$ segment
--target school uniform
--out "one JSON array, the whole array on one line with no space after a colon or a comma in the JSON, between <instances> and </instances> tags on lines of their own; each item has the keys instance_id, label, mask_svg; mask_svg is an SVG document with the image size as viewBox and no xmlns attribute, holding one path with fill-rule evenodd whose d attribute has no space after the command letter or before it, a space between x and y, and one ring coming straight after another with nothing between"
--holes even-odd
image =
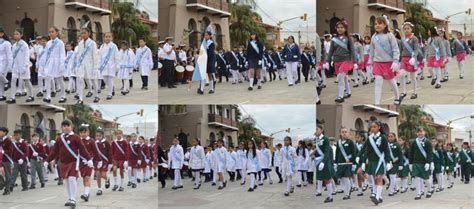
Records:
<instances>
[{"instance_id":1,"label":"school uniform","mask_svg":"<svg viewBox=\"0 0 474 209\"><path fill-rule=\"evenodd\" d=\"M226 58L224 53L221 53L216 55L217 58L216 59L217 70L219 81L220 82L222 82L222 76L225 76L227 79L228 81L227 68L228 62Z\"/></svg>"},{"instance_id":2,"label":"school uniform","mask_svg":"<svg viewBox=\"0 0 474 209\"><path fill-rule=\"evenodd\" d=\"M444 152L440 149L438 148L434 148L433 151L433 158L434 168L433 172L434 174L438 174L444 172L445 162L444 156Z\"/></svg>"},{"instance_id":3,"label":"school uniform","mask_svg":"<svg viewBox=\"0 0 474 209\"><path fill-rule=\"evenodd\" d=\"M277 70L279 77L280 81L281 80L284 78L286 78L284 71L285 66L284 66L280 51L277 51L272 54L272 59L274 60Z\"/></svg>"},{"instance_id":4,"label":"school uniform","mask_svg":"<svg viewBox=\"0 0 474 209\"><path fill-rule=\"evenodd\" d=\"M333 157L332 150L329 144L329 138L321 133L320 137L316 136L315 141L314 139L315 150L314 154L316 158L315 161L317 180L328 180L334 177L335 176L335 172L334 170L332 161Z\"/></svg>"},{"instance_id":5,"label":"school uniform","mask_svg":"<svg viewBox=\"0 0 474 209\"><path fill-rule=\"evenodd\" d=\"M453 53L455 57L456 55L456 59L458 63L459 75L462 78L464 74L464 64L465 56L469 53L469 49L465 40L460 40L456 38L457 39L454 39L452 44L451 45L453 48Z\"/></svg>"},{"instance_id":6,"label":"school uniform","mask_svg":"<svg viewBox=\"0 0 474 209\"><path fill-rule=\"evenodd\" d=\"M386 166L387 162L391 162L389 147L386 136L379 132L376 134L371 134L364 144L362 150L364 154L364 162L366 158L369 164L365 170L369 175L377 176L375 175L384 175L386 172ZM365 163L363 163L362 167L365 168Z\"/></svg>"},{"instance_id":7,"label":"school uniform","mask_svg":"<svg viewBox=\"0 0 474 209\"><path fill-rule=\"evenodd\" d=\"M421 139L417 138L412 142L409 157L410 162L412 165L412 176L417 177L419 177L425 180L429 178L430 172L430 165L432 161L433 163L433 149L431 143L425 138Z\"/></svg>"},{"instance_id":8,"label":"school uniform","mask_svg":"<svg viewBox=\"0 0 474 209\"><path fill-rule=\"evenodd\" d=\"M237 159L237 155L235 151L231 151L233 152L227 152L226 161L226 168L228 172L230 172L234 173L236 168ZM233 179L233 176L231 176L231 179Z\"/></svg>"},{"instance_id":9,"label":"school uniform","mask_svg":"<svg viewBox=\"0 0 474 209\"><path fill-rule=\"evenodd\" d=\"M405 178L403 177L408 177L409 171L410 173L409 166L409 160L408 155L409 157L409 151L410 151L408 147L404 147L406 148L401 148L402 156L402 158L398 160L400 160L398 170L398 177Z\"/></svg>"},{"instance_id":10,"label":"school uniform","mask_svg":"<svg viewBox=\"0 0 474 209\"><path fill-rule=\"evenodd\" d=\"M261 69L261 63L263 58L264 52L263 46L261 42L257 41L249 41L247 45L246 60L247 58L248 65L248 69ZM252 79L254 78L249 78Z\"/></svg>"},{"instance_id":11,"label":"school uniform","mask_svg":"<svg viewBox=\"0 0 474 209\"><path fill-rule=\"evenodd\" d=\"M138 69L140 73L142 81L142 88L144 89L148 87L148 78L152 69L153 69L153 62L151 50L147 47L149 46L145 46L143 47L139 47L136 51L136 63L135 65Z\"/></svg>"},{"instance_id":12,"label":"school uniform","mask_svg":"<svg viewBox=\"0 0 474 209\"><path fill-rule=\"evenodd\" d=\"M113 163L110 155L111 149L111 145L107 142L105 138L101 140L97 140L95 143L95 147L98 155L94 158L94 167L96 171L108 172L108 165Z\"/></svg>"},{"instance_id":13,"label":"school uniform","mask_svg":"<svg viewBox=\"0 0 474 209\"><path fill-rule=\"evenodd\" d=\"M201 182L200 178L201 176L200 172L204 170L207 159L206 158L203 147L199 145L195 145L197 146L192 146L191 149L189 159L189 166L192 172L195 179L195 187L199 189Z\"/></svg>"},{"instance_id":14,"label":"school uniform","mask_svg":"<svg viewBox=\"0 0 474 209\"><path fill-rule=\"evenodd\" d=\"M44 72L45 84L46 92L45 99L51 99L51 89L55 90L56 88L51 85L53 81L52 80L63 76L63 72L66 56L65 49L63 41L58 38L53 39L55 40L49 40L45 48L43 53L44 53L39 61L39 66L38 68ZM65 92L63 90L62 98L66 97L65 96ZM61 88L64 90L63 82Z\"/></svg>"},{"instance_id":15,"label":"school uniform","mask_svg":"<svg viewBox=\"0 0 474 209\"><path fill-rule=\"evenodd\" d=\"M13 61L12 46L10 42L5 40L2 38L0 38L0 101L6 100L4 93L4 88L5 86L8 82L7 78L7 74L9 71L11 65L12 67Z\"/></svg>"},{"instance_id":16,"label":"school uniform","mask_svg":"<svg viewBox=\"0 0 474 209\"><path fill-rule=\"evenodd\" d=\"M30 159L30 166L31 182L30 189L35 188L36 182L36 175L37 177L37 174L41 184L41 187L44 187L44 182L45 182L43 170L43 160L46 159L45 150L45 149L42 143L38 142L27 145L29 148L28 157L29 161Z\"/></svg>"},{"instance_id":17,"label":"school uniform","mask_svg":"<svg viewBox=\"0 0 474 209\"><path fill-rule=\"evenodd\" d=\"M277 66L275 60L273 58L273 54L272 52L264 54L268 64L267 63L268 71L270 77L270 81L276 80L276 76Z\"/></svg>"},{"instance_id":18,"label":"school uniform","mask_svg":"<svg viewBox=\"0 0 474 209\"><path fill-rule=\"evenodd\" d=\"M28 145L24 139L21 139L17 141L12 139L12 143L13 147L12 155L11 157L13 161L13 169L12 173L13 177L11 183L15 184L17 178L19 173L20 173L21 179L21 185L24 191L28 189L28 184L27 173L28 165L27 167L28 161L28 154L29 152Z\"/></svg>"},{"instance_id":19,"label":"school uniform","mask_svg":"<svg viewBox=\"0 0 474 209\"><path fill-rule=\"evenodd\" d=\"M281 174L285 179L287 183L287 185L285 195L286 195L293 191L292 177L295 175L296 171L296 166L297 158L296 149L290 145L291 146L284 146L282 147L280 152L279 153L279 159L281 159L281 166L279 167L279 171Z\"/></svg>"},{"instance_id":20,"label":"school uniform","mask_svg":"<svg viewBox=\"0 0 474 209\"><path fill-rule=\"evenodd\" d=\"M184 155L182 146L178 144L171 146L169 151L168 154L168 167L173 170L174 170L174 180L173 187L174 189L183 187L182 186L181 173L182 166L183 168L184 159Z\"/></svg>"},{"instance_id":21,"label":"school uniform","mask_svg":"<svg viewBox=\"0 0 474 209\"><path fill-rule=\"evenodd\" d=\"M130 49L125 50L121 49L120 52L121 57L120 60L120 68L118 72L117 77L122 80L123 83L122 94L130 92L129 91L129 85L130 87L129 80L133 78L132 77L133 70L135 63L135 53Z\"/></svg>"},{"instance_id":22,"label":"school uniform","mask_svg":"<svg viewBox=\"0 0 474 209\"><path fill-rule=\"evenodd\" d=\"M241 50L238 54L239 62L240 66L239 67L239 72L242 73L246 71L247 71L248 63L247 64L248 60L247 62L247 56L246 52L242 51Z\"/></svg>"},{"instance_id":23,"label":"school uniform","mask_svg":"<svg viewBox=\"0 0 474 209\"><path fill-rule=\"evenodd\" d=\"M464 179L464 183L467 184L469 183L471 174L472 160L474 159L474 155L471 149L462 149L459 153L459 161L458 159L459 164L461 167L461 178Z\"/></svg>"},{"instance_id":24,"label":"school uniform","mask_svg":"<svg viewBox=\"0 0 474 209\"><path fill-rule=\"evenodd\" d=\"M77 78L76 82L78 93L79 99L78 103L82 102L83 98L84 83L84 79L90 80L93 86L89 86L89 90L93 88L93 96L96 97L96 102L98 97L98 85L96 80L99 79L100 56L98 52L96 43L89 38L85 40L81 40L76 47L77 51L77 55L75 60L76 66L75 65Z\"/></svg>"},{"instance_id":25,"label":"school uniform","mask_svg":"<svg viewBox=\"0 0 474 209\"><path fill-rule=\"evenodd\" d=\"M400 56L400 51L397 40L392 33L379 33L373 35L371 41L369 58L368 65L373 64L373 72L374 76L381 76L385 80L390 80L394 78L396 74L391 68L392 63L394 62L398 63Z\"/></svg>"},{"instance_id":26,"label":"school uniform","mask_svg":"<svg viewBox=\"0 0 474 209\"><path fill-rule=\"evenodd\" d=\"M238 172L237 177L239 180L239 175L242 180L241 183L245 183L245 178L246 160L246 150L242 149L240 149L236 152L237 156L236 167L236 171Z\"/></svg>"},{"instance_id":27,"label":"school uniform","mask_svg":"<svg viewBox=\"0 0 474 209\"><path fill-rule=\"evenodd\" d=\"M108 43L105 43L101 45L99 52L100 58L101 56L99 69L100 75L105 81L106 84L109 90L108 95L108 96L112 96L112 94L114 86L113 79L117 74L119 70L121 62L121 55L118 48L116 44L112 42Z\"/></svg>"},{"instance_id":28,"label":"school uniform","mask_svg":"<svg viewBox=\"0 0 474 209\"><path fill-rule=\"evenodd\" d=\"M303 76L305 77L305 81L307 82L308 80L309 72L312 65L314 65L313 59L311 55L309 53L303 52L301 55L301 60Z\"/></svg>"},{"instance_id":29,"label":"school uniform","mask_svg":"<svg viewBox=\"0 0 474 209\"><path fill-rule=\"evenodd\" d=\"M140 167L141 162L144 160L140 153L142 151L141 147L138 142L137 140L136 142L132 142L128 144L130 152L129 153L128 165L133 169L139 169Z\"/></svg>"},{"instance_id":30,"label":"school uniform","mask_svg":"<svg viewBox=\"0 0 474 209\"><path fill-rule=\"evenodd\" d=\"M438 37L432 37L428 39L427 44L426 58L428 67L435 70L436 77L436 81L435 83L439 85L441 81L441 72L440 68L444 65L446 57L447 57L444 41L442 38Z\"/></svg>"},{"instance_id":31,"label":"school uniform","mask_svg":"<svg viewBox=\"0 0 474 209\"><path fill-rule=\"evenodd\" d=\"M203 172L206 177L206 182L210 181L211 169L212 168L211 165L211 160L212 156L211 152L207 152L209 153L205 154L205 158L203 159L204 163L204 168Z\"/></svg>"},{"instance_id":32,"label":"school uniform","mask_svg":"<svg viewBox=\"0 0 474 209\"><path fill-rule=\"evenodd\" d=\"M252 150L247 150L246 157L246 161L245 159L246 165L246 170L248 175L250 175L250 185L249 191L252 191L257 187L255 183L256 179L256 176L259 171L261 171L260 162L259 164L260 156L260 150L256 149L256 153L254 154Z\"/></svg>"},{"instance_id":33,"label":"school uniform","mask_svg":"<svg viewBox=\"0 0 474 209\"><path fill-rule=\"evenodd\" d=\"M294 44L285 44L284 48L281 54L282 57L285 63L286 68L286 72L288 83L291 86L295 84L295 79L299 78L298 77L297 72L297 66L299 61L300 63L301 59L301 55L299 47L297 44L293 43Z\"/></svg>"},{"instance_id":34,"label":"school uniform","mask_svg":"<svg viewBox=\"0 0 474 209\"><path fill-rule=\"evenodd\" d=\"M87 137L86 138L82 138L82 141L87 152L89 156L93 159L98 155L97 152L95 145L95 141L93 138ZM90 167L86 164L88 163L84 161L83 156L84 153L80 153L82 161L80 163L80 169L81 177L90 177L92 174L93 167Z\"/></svg>"},{"instance_id":35,"label":"school uniform","mask_svg":"<svg viewBox=\"0 0 474 209\"><path fill-rule=\"evenodd\" d=\"M445 171L448 173L453 173L455 169L457 161L456 156L456 154L452 151L446 151L445 153L444 151L445 167Z\"/></svg>"},{"instance_id":36,"label":"school uniform","mask_svg":"<svg viewBox=\"0 0 474 209\"><path fill-rule=\"evenodd\" d=\"M214 150L214 154L216 165L217 173L223 173L226 171L226 167L227 149L224 147L219 147Z\"/></svg>"},{"instance_id":37,"label":"school uniform","mask_svg":"<svg viewBox=\"0 0 474 209\"><path fill-rule=\"evenodd\" d=\"M66 91L75 91L75 74L74 67L75 63L74 62L76 53L72 50L66 52L66 58L64 62L64 76L68 78L69 81L68 86Z\"/></svg>"},{"instance_id":38,"label":"school uniform","mask_svg":"<svg viewBox=\"0 0 474 209\"><path fill-rule=\"evenodd\" d=\"M353 69L353 76L356 81L356 85L358 85L360 80L359 77L359 72L363 78L361 82L365 82L366 81L366 77L364 73L363 74L363 70L365 67L364 58L363 56L364 52L364 48L362 44L360 42L356 42L355 44L354 42L355 54L355 59L358 66L357 69Z\"/></svg>"},{"instance_id":39,"label":"school uniform","mask_svg":"<svg viewBox=\"0 0 474 209\"><path fill-rule=\"evenodd\" d=\"M354 143L352 140L348 139L342 140L342 139L337 141L336 146L336 155L335 162L337 165L337 174L338 178L346 177L348 178L352 176L355 170L355 166L354 164L355 158L357 154Z\"/></svg>"},{"instance_id":40,"label":"school uniform","mask_svg":"<svg viewBox=\"0 0 474 209\"><path fill-rule=\"evenodd\" d=\"M5 195L10 194L10 188L13 187L12 180L12 171L14 164L14 162L12 158L13 148L14 150L11 138L7 136L2 137L4 138L0 138L0 144L2 147L3 153L2 168L3 166L5 176L4 177L4 181L0 183L5 189L4 193L3 194Z\"/></svg>"},{"instance_id":41,"label":"school uniform","mask_svg":"<svg viewBox=\"0 0 474 209\"><path fill-rule=\"evenodd\" d=\"M127 169L128 166L129 150L128 144L126 140L122 138L123 139L117 140L117 139L112 142L111 147L111 156L113 164L113 166L115 166L118 168L123 169Z\"/></svg>"},{"instance_id":42,"label":"school uniform","mask_svg":"<svg viewBox=\"0 0 474 209\"><path fill-rule=\"evenodd\" d=\"M239 75L240 63L239 54L233 51L229 51L231 52L228 52L228 64L230 68L233 80L233 83L236 83L239 79Z\"/></svg>"},{"instance_id":43,"label":"school uniform","mask_svg":"<svg viewBox=\"0 0 474 209\"><path fill-rule=\"evenodd\" d=\"M30 81L30 75L31 77L29 66L29 49L28 45L25 41L21 40L12 45L12 50L13 58L12 62L11 73L12 78L11 82L11 99L14 100L17 92L17 87L16 83L18 80L18 88L21 89L23 88L23 84L25 83L28 88L30 99L32 95L32 86Z\"/></svg>"},{"instance_id":44,"label":"school uniform","mask_svg":"<svg viewBox=\"0 0 474 209\"><path fill-rule=\"evenodd\" d=\"M271 170L271 160L272 162L271 151L267 148L262 148L264 149L260 150L260 160L259 158L260 168L265 172L270 172Z\"/></svg>"},{"instance_id":45,"label":"school uniform","mask_svg":"<svg viewBox=\"0 0 474 209\"><path fill-rule=\"evenodd\" d=\"M276 149L273 155L273 165L275 166L275 170L278 176L280 181L278 182L281 183L283 181L282 176L280 171L281 165L282 167L282 162L281 149Z\"/></svg>"}]
</instances>

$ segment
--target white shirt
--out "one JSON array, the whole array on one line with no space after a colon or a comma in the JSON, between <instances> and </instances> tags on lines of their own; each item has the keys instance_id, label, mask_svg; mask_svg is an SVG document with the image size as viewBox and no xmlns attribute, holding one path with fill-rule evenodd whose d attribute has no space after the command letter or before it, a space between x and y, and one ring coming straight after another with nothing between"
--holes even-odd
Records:
<instances>
[{"instance_id":1,"label":"white shirt","mask_svg":"<svg viewBox=\"0 0 474 209\"><path fill-rule=\"evenodd\" d=\"M163 48L164 52L162 57L164 57L162 58L166 60L175 61L176 59L176 55L173 49L172 45L171 45L167 43L166 43Z\"/></svg>"}]
</instances>

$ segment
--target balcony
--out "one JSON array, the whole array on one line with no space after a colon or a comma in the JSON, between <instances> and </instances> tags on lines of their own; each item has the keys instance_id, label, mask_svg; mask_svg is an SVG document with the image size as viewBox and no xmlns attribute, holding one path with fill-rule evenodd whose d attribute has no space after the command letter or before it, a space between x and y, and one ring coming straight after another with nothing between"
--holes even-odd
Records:
<instances>
[{"instance_id":1,"label":"balcony","mask_svg":"<svg viewBox=\"0 0 474 209\"><path fill-rule=\"evenodd\" d=\"M230 12L229 14L229 7L228 3L224 0L187 0L186 8L190 9L195 10L199 12L204 12L208 13L212 15L219 16L223 18L232 16Z\"/></svg>"},{"instance_id":2,"label":"balcony","mask_svg":"<svg viewBox=\"0 0 474 209\"><path fill-rule=\"evenodd\" d=\"M392 13L402 14L406 12L406 10L404 10L404 7L403 0L368 0L368 7L371 8L375 8L381 10L385 10L388 12L394 12Z\"/></svg>"},{"instance_id":3,"label":"balcony","mask_svg":"<svg viewBox=\"0 0 474 209\"><path fill-rule=\"evenodd\" d=\"M77 10L84 10L88 11L92 13L103 15L109 15L111 14L109 0L66 0L64 5L68 8L74 8Z\"/></svg>"},{"instance_id":4,"label":"balcony","mask_svg":"<svg viewBox=\"0 0 474 209\"><path fill-rule=\"evenodd\" d=\"M223 128L227 130L236 131L238 130L238 121L230 120L232 119L225 118L219 115L209 113L208 116L208 125L213 126L217 128Z\"/></svg>"}]
</instances>

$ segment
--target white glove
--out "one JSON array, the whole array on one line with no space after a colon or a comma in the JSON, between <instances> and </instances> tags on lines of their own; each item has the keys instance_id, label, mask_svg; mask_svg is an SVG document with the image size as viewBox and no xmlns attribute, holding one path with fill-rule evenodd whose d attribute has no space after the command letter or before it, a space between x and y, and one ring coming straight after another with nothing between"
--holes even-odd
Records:
<instances>
[{"instance_id":1,"label":"white glove","mask_svg":"<svg viewBox=\"0 0 474 209\"><path fill-rule=\"evenodd\" d=\"M441 166L441 171L443 172L445 167L443 166Z\"/></svg>"},{"instance_id":2,"label":"white glove","mask_svg":"<svg viewBox=\"0 0 474 209\"><path fill-rule=\"evenodd\" d=\"M324 69L329 69L329 63L324 63L323 66Z\"/></svg>"},{"instance_id":3,"label":"white glove","mask_svg":"<svg viewBox=\"0 0 474 209\"><path fill-rule=\"evenodd\" d=\"M425 57L423 60L423 63L427 63L425 62L427 61Z\"/></svg>"},{"instance_id":4,"label":"white glove","mask_svg":"<svg viewBox=\"0 0 474 209\"><path fill-rule=\"evenodd\" d=\"M397 62L393 62L391 66L392 71L395 72L399 71L400 67L399 63Z\"/></svg>"},{"instance_id":5,"label":"white glove","mask_svg":"<svg viewBox=\"0 0 474 209\"><path fill-rule=\"evenodd\" d=\"M412 166L414 165L410 164L409 165L409 170L412 171Z\"/></svg>"},{"instance_id":6,"label":"white glove","mask_svg":"<svg viewBox=\"0 0 474 209\"><path fill-rule=\"evenodd\" d=\"M100 160L97 165L98 168L101 168L103 164L102 160L101 162Z\"/></svg>"},{"instance_id":7,"label":"white glove","mask_svg":"<svg viewBox=\"0 0 474 209\"><path fill-rule=\"evenodd\" d=\"M139 161L138 159L137 164L140 165L142 161L140 159Z\"/></svg>"},{"instance_id":8,"label":"white glove","mask_svg":"<svg viewBox=\"0 0 474 209\"><path fill-rule=\"evenodd\" d=\"M81 161L85 164L87 164L87 160L86 161L85 159Z\"/></svg>"},{"instance_id":9,"label":"white glove","mask_svg":"<svg viewBox=\"0 0 474 209\"><path fill-rule=\"evenodd\" d=\"M18 162L18 164L22 165L24 161L22 160L24 159L19 159Z\"/></svg>"},{"instance_id":10,"label":"white glove","mask_svg":"<svg viewBox=\"0 0 474 209\"><path fill-rule=\"evenodd\" d=\"M258 62L258 65L261 65L262 63L262 61L260 59Z\"/></svg>"},{"instance_id":11,"label":"white glove","mask_svg":"<svg viewBox=\"0 0 474 209\"><path fill-rule=\"evenodd\" d=\"M114 166L112 164L108 164L107 170L112 170L110 169Z\"/></svg>"},{"instance_id":12,"label":"white glove","mask_svg":"<svg viewBox=\"0 0 474 209\"><path fill-rule=\"evenodd\" d=\"M145 160L146 164L149 164L150 160L148 159Z\"/></svg>"},{"instance_id":13,"label":"white glove","mask_svg":"<svg viewBox=\"0 0 474 209\"><path fill-rule=\"evenodd\" d=\"M128 162L126 161L124 161L123 166L124 168L128 168Z\"/></svg>"},{"instance_id":14,"label":"white glove","mask_svg":"<svg viewBox=\"0 0 474 209\"><path fill-rule=\"evenodd\" d=\"M365 170L366 164L364 163L362 163L361 168L364 172Z\"/></svg>"},{"instance_id":15,"label":"white glove","mask_svg":"<svg viewBox=\"0 0 474 209\"><path fill-rule=\"evenodd\" d=\"M358 165L360 158L361 157L356 157L355 160L355 161Z\"/></svg>"},{"instance_id":16,"label":"white glove","mask_svg":"<svg viewBox=\"0 0 474 209\"><path fill-rule=\"evenodd\" d=\"M334 169L337 173L338 168L337 170L337 164L333 164Z\"/></svg>"},{"instance_id":17,"label":"white glove","mask_svg":"<svg viewBox=\"0 0 474 209\"><path fill-rule=\"evenodd\" d=\"M93 164L92 160L88 160L87 163L87 165L91 168L93 168Z\"/></svg>"},{"instance_id":18,"label":"white glove","mask_svg":"<svg viewBox=\"0 0 474 209\"><path fill-rule=\"evenodd\" d=\"M416 60L415 57L411 57L410 61L409 59L409 64L413 66L417 65L416 64Z\"/></svg>"},{"instance_id":19,"label":"white glove","mask_svg":"<svg viewBox=\"0 0 474 209\"><path fill-rule=\"evenodd\" d=\"M468 160L465 162L470 163L471 163L471 160Z\"/></svg>"},{"instance_id":20,"label":"white glove","mask_svg":"<svg viewBox=\"0 0 474 209\"><path fill-rule=\"evenodd\" d=\"M353 65L353 70L358 70L358 65L356 64Z\"/></svg>"},{"instance_id":21,"label":"white glove","mask_svg":"<svg viewBox=\"0 0 474 209\"><path fill-rule=\"evenodd\" d=\"M400 170L403 170L403 166L400 166L399 165L398 170L402 171Z\"/></svg>"},{"instance_id":22,"label":"white glove","mask_svg":"<svg viewBox=\"0 0 474 209\"><path fill-rule=\"evenodd\" d=\"M324 164L325 163L321 162L318 167L318 170L321 171L324 169Z\"/></svg>"},{"instance_id":23,"label":"white glove","mask_svg":"<svg viewBox=\"0 0 474 209\"><path fill-rule=\"evenodd\" d=\"M47 168L49 164L46 160L44 163L44 167Z\"/></svg>"},{"instance_id":24,"label":"white glove","mask_svg":"<svg viewBox=\"0 0 474 209\"><path fill-rule=\"evenodd\" d=\"M27 162L27 167L30 167L30 162Z\"/></svg>"},{"instance_id":25,"label":"white glove","mask_svg":"<svg viewBox=\"0 0 474 209\"><path fill-rule=\"evenodd\" d=\"M426 163L424 167L426 172L427 171L430 169L430 164L428 163Z\"/></svg>"},{"instance_id":26,"label":"white glove","mask_svg":"<svg viewBox=\"0 0 474 209\"><path fill-rule=\"evenodd\" d=\"M448 170L450 168L448 166L444 169Z\"/></svg>"},{"instance_id":27,"label":"white glove","mask_svg":"<svg viewBox=\"0 0 474 209\"><path fill-rule=\"evenodd\" d=\"M386 167L388 172L390 170L394 167L393 166L392 163L388 163Z\"/></svg>"},{"instance_id":28,"label":"white glove","mask_svg":"<svg viewBox=\"0 0 474 209\"><path fill-rule=\"evenodd\" d=\"M434 170L435 166L434 167L434 162L431 162L430 167L431 170Z\"/></svg>"},{"instance_id":29,"label":"white glove","mask_svg":"<svg viewBox=\"0 0 474 209\"><path fill-rule=\"evenodd\" d=\"M33 152L33 154L32 155L36 157L38 156L38 153L37 152Z\"/></svg>"},{"instance_id":30,"label":"white glove","mask_svg":"<svg viewBox=\"0 0 474 209\"><path fill-rule=\"evenodd\" d=\"M356 169L356 165L353 164L352 167L352 168L353 173Z\"/></svg>"}]
</instances>

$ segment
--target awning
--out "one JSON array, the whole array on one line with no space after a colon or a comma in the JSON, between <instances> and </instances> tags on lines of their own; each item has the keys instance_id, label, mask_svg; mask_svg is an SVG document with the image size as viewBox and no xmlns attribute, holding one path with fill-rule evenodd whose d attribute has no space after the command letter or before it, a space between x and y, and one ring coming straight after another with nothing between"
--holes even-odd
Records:
<instances>
[{"instance_id":1,"label":"awning","mask_svg":"<svg viewBox=\"0 0 474 209\"><path fill-rule=\"evenodd\" d=\"M104 8L97 7L87 4L86 4L79 2L66 2L65 5L67 7L72 7L78 9L84 9L93 13L99 13L102 15L107 15L111 14L111 11L107 9L102 9Z\"/></svg>"},{"instance_id":2,"label":"awning","mask_svg":"<svg viewBox=\"0 0 474 209\"><path fill-rule=\"evenodd\" d=\"M238 131L238 128L236 127L231 126L227 125L217 122L209 122L208 125L212 125L217 127L221 127L232 130L237 131Z\"/></svg>"},{"instance_id":3,"label":"awning","mask_svg":"<svg viewBox=\"0 0 474 209\"><path fill-rule=\"evenodd\" d=\"M392 12L397 12L398 14L405 13L406 13L406 10L394 7L379 3L370 3L369 2L368 7L374 7L378 9L385 9Z\"/></svg>"},{"instance_id":4,"label":"awning","mask_svg":"<svg viewBox=\"0 0 474 209\"><path fill-rule=\"evenodd\" d=\"M372 111L380 115L385 115L388 117L396 117L400 114L398 112L387 109L373 105L353 105L353 108L356 109L360 109L366 111Z\"/></svg>"},{"instance_id":5,"label":"awning","mask_svg":"<svg viewBox=\"0 0 474 209\"><path fill-rule=\"evenodd\" d=\"M231 13L225 11L210 7L206 5L199 3L190 3L186 5L186 7L191 9L202 10L207 12L213 15L219 15L222 17L230 17L231 15Z\"/></svg>"}]
</instances>

